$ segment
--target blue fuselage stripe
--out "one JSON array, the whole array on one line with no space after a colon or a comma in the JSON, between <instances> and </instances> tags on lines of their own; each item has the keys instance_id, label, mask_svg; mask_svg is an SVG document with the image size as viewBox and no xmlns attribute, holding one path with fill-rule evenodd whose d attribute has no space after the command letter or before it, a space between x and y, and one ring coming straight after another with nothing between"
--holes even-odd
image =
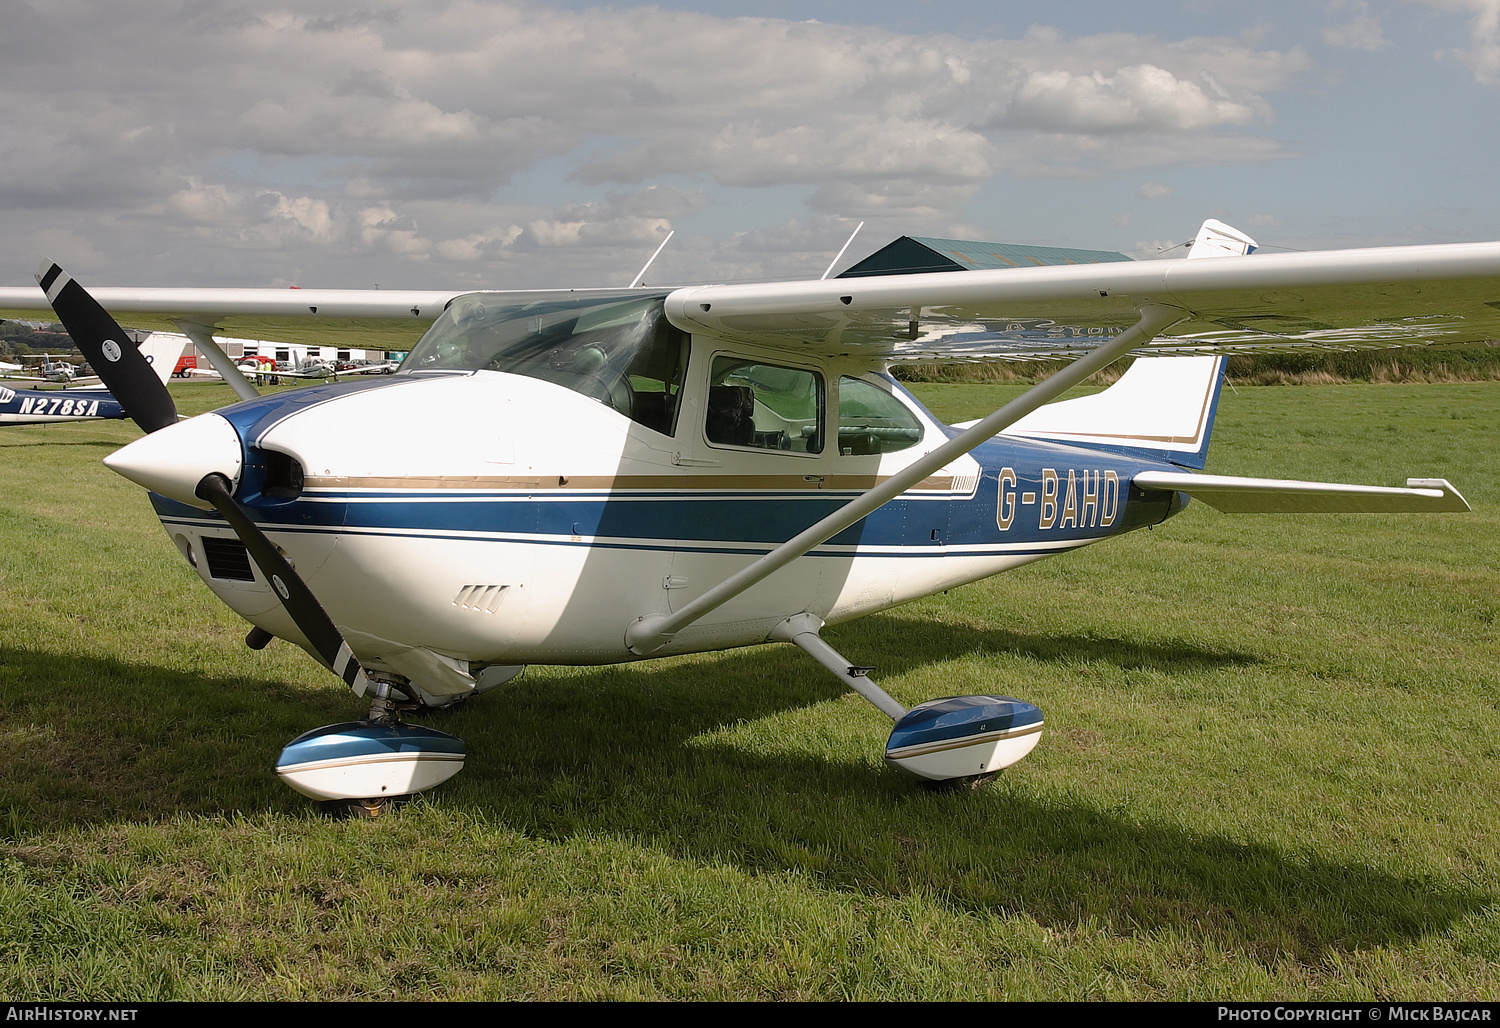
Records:
<instances>
[{"instance_id":1,"label":"blue fuselage stripe","mask_svg":"<svg viewBox=\"0 0 1500 1028\"><path fill-rule=\"evenodd\" d=\"M853 499L858 492L704 494L692 491L615 495L597 492L410 494L309 491L290 502L252 496L247 504L257 522L270 531L425 538L462 538L734 553L760 553L790 538ZM986 471L972 496L939 495L899 497L829 540L817 551L826 554L891 550L891 556L1007 552L1056 552L1162 519L1168 512L1159 495L1154 501L1129 496L1129 477L1136 468L1120 468L1109 483L1097 467L1052 469L1046 482L1041 469L1005 478L997 471ZM153 495L160 516L187 524L217 524L216 516Z\"/></svg>"}]
</instances>

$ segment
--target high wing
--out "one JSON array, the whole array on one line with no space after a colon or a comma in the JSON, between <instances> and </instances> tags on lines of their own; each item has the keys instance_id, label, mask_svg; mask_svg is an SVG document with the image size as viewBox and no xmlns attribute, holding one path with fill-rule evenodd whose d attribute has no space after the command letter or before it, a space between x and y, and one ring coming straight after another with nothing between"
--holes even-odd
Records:
<instances>
[{"instance_id":1,"label":"high wing","mask_svg":"<svg viewBox=\"0 0 1500 1028\"><path fill-rule=\"evenodd\" d=\"M116 288L91 289L98 302L129 327L172 332L201 328L220 335L318 345L352 345L408 350L459 291L286 289ZM0 320L35 318L37 311L51 311L44 294L34 286L0 288Z\"/></svg>"},{"instance_id":2,"label":"high wing","mask_svg":"<svg viewBox=\"0 0 1500 1028\"><path fill-rule=\"evenodd\" d=\"M667 316L683 330L802 352L860 353L880 360L929 362L1069 358L1088 352L1137 323L1143 304L1176 309L1182 319L1141 347L1141 353L1321 352L1420 344L1450 346L1500 338L1500 242L1492 242L951 272L746 285L699 286L675 290L667 300ZM344 343L407 350L460 291L104 288L93 291L100 303L133 327L179 331L191 328L220 334L322 345ZM31 317L49 307L35 287L0 287L0 318Z\"/></svg>"},{"instance_id":3,"label":"high wing","mask_svg":"<svg viewBox=\"0 0 1500 1028\"><path fill-rule=\"evenodd\" d=\"M1137 322L1142 304L1176 308L1184 319L1159 334L1137 353L1316 352L1423 344L1453 345L1500 338L1500 242L1419 246L883 276L779 284L710 286L675 291L667 300L667 314L680 328L730 339L778 344L794 350L867 354L897 361L1018 360L1073 357L1093 349Z\"/></svg>"}]
</instances>

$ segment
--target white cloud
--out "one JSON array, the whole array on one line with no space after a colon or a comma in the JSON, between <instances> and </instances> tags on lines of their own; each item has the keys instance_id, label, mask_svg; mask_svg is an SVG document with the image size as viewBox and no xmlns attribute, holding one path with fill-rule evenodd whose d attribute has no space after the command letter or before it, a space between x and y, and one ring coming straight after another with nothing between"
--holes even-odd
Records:
<instances>
[{"instance_id":1,"label":"white cloud","mask_svg":"<svg viewBox=\"0 0 1500 1028\"><path fill-rule=\"evenodd\" d=\"M0 157L0 226L12 235L28 224L17 212L55 218L94 209L99 251L137 272L142 244L176 274L233 270L228 250L259 254L292 247L308 266L340 264L352 278L376 261L482 265L492 273L546 275L565 250L591 268L588 250L651 245L679 220L706 210L709 191L792 189L806 208L799 227L845 217L930 226L962 224L964 206L995 176L1090 177L1143 168L1259 162L1289 155L1281 142L1247 130L1272 123L1268 94L1295 86L1313 67L1304 52L1266 50L1244 38L1170 40L1130 34L1071 37L1042 28L1013 39L904 34L876 27L720 17L648 7L567 10L507 0L411 0L397 7L353 11L341 0L301 0L244 8L228 0L140 0L126 8L93 0L43 6L10 3L0 44L0 115L9 143ZM514 201L506 188L542 166L559 168L546 204ZM184 254L207 240L227 253L193 261ZM725 244L725 268L743 267L733 244Z\"/></svg>"},{"instance_id":2,"label":"white cloud","mask_svg":"<svg viewBox=\"0 0 1500 1028\"><path fill-rule=\"evenodd\" d=\"M1137 195L1143 199L1158 199L1171 195L1174 191L1174 187L1158 181L1143 181L1137 189Z\"/></svg>"},{"instance_id":3,"label":"white cloud","mask_svg":"<svg viewBox=\"0 0 1500 1028\"><path fill-rule=\"evenodd\" d=\"M328 203L323 200L306 197L288 197L280 194L268 193L261 198L268 202L270 207L269 218L291 225L309 242L326 243L334 239L334 226Z\"/></svg>"},{"instance_id":4,"label":"white cloud","mask_svg":"<svg viewBox=\"0 0 1500 1028\"><path fill-rule=\"evenodd\" d=\"M1297 156L1297 151L1275 139L1249 134L1221 132L1210 135L1134 134L1108 138L1081 134L1059 135L1027 134L1008 141L1002 150L1000 167L1018 176L1085 180L1120 171L1187 166L1227 166L1257 164Z\"/></svg>"},{"instance_id":5,"label":"white cloud","mask_svg":"<svg viewBox=\"0 0 1500 1028\"><path fill-rule=\"evenodd\" d=\"M1225 125L1243 125L1264 117L1269 110L1264 103L1211 98L1198 83L1182 80L1160 67L1147 64L1122 68L1108 76L1096 70L1084 76L1063 70L1035 71L1027 75L1000 122L1008 126L1058 132L1091 134L1133 132L1190 132Z\"/></svg>"},{"instance_id":6,"label":"white cloud","mask_svg":"<svg viewBox=\"0 0 1500 1028\"><path fill-rule=\"evenodd\" d=\"M102 263L103 255L89 240L75 231L63 228L45 228L33 233L28 241L35 252L66 267L86 270L92 270Z\"/></svg>"},{"instance_id":7,"label":"white cloud","mask_svg":"<svg viewBox=\"0 0 1500 1028\"><path fill-rule=\"evenodd\" d=\"M1500 85L1500 0L1408 0L1422 5L1442 10L1470 12L1473 16L1470 26L1470 47L1448 51L1446 56L1452 56L1472 69L1476 82L1487 85Z\"/></svg>"},{"instance_id":8,"label":"white cloud","mask_svg":"<svg viewBox=\"0 0 1500 1028\"><path fill-rule=\"evenodd\" d=\"M1371 13L1366 0L1331 0L1326 9L1331 16L1338 16L1344 19L1340 24L1326 26L1322 32L1322 40L1330 46L1371 51L1379 50L1391 45L1384 37L1380 16Z\"/></svg>"}]
</instances>

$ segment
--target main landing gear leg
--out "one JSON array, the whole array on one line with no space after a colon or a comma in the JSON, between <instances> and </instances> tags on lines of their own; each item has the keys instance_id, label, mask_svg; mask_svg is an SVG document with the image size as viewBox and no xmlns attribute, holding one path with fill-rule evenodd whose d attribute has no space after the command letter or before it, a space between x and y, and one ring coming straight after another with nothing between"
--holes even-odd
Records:
<instances>
[{"instance_id":1,"label":"main landing gear leg","mask_svg":"<svg viewBox=\"0 0 1500 1028\"><path fill-rule=\"evenodd\" d=\"M290 787L321 802L328 813L354 818L374 818L389 812L417 793L442 783L462 769L466 749L461 739L433 729L401 723L400 710L411 706L408 681L398 675L365 671L366 680L362 694L372 698L366 720L316 728L292 741L282 752L275 769Z\"/></svg>"},{"instance_id":2,"label":"main landing gear leg","mask_svg":"<svg viewBox=\"0 0 1500 1028\"><path fill-rule=\"evenodd\" d=\"M1030 703L1006 697L970 696L939 698L907 709L867 677L871 668L852 665L818 635L824 622L808 612L784 620L769 635L770 640L793 642L895 722L884 752L887 762L931 783L977 788L994 777L998 771L1022 759L1039 742L1043 721L1041 711Z\"/></svg>"}]
</instances>

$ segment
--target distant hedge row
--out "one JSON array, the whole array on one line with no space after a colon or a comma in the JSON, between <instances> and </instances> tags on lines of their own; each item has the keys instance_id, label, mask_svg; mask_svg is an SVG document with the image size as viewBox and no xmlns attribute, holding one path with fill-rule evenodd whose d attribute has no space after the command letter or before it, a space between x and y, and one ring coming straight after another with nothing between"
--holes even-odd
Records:
<instances>
[{"instance_id":1,"label":"distant hedge row","mask_svg":"<svg viewBox=\"0 0 1500 1028\"><path fill-rule=\"evenodd\" d=\"M1500 380L1500 345L1485 344L1456 349L1408 347L1383 350L1312 355L1286 354L1229 357L1227 371L1231 381L1250 384L1314 384L1353 381L1386 382L1446 382ZM1037 381L1063 366L1063 362L1041 362L892 367L894 376L902 381L961 383ZM1094 377L1096 381L1112 382L1130 363L1125 360Z\"/></svg>"},{"instance_id":2,"label":"distant hedge row","mask_svg":"<svg viewBox=\"0 0 1500 1028\"><path fill-rule=\"evenodd\" d=\"M59 331L39 330L26 324L9 322L0 322L0 353L17 354L25 354L44 349L73 348L72 340L66 334Z\"/></svg>"},{"instance_id":3,"label":"distant hedge row","mask_svg":"<svg viewBox=\"0 0 1500 1028\"><path fill-rule=\"evenodd\" d=\"M1322 355L1270 355L1255 357L1236 356L1229 359L1227 371L1232 379L1248 381L1275 381L1278 376L1290 380L1323 376L1341 381L1471 381L1500 379L1500 347L1485 345L1453 349L1407 347L1387 350L1338 353Z\"/></svg>"}]
</instances>

